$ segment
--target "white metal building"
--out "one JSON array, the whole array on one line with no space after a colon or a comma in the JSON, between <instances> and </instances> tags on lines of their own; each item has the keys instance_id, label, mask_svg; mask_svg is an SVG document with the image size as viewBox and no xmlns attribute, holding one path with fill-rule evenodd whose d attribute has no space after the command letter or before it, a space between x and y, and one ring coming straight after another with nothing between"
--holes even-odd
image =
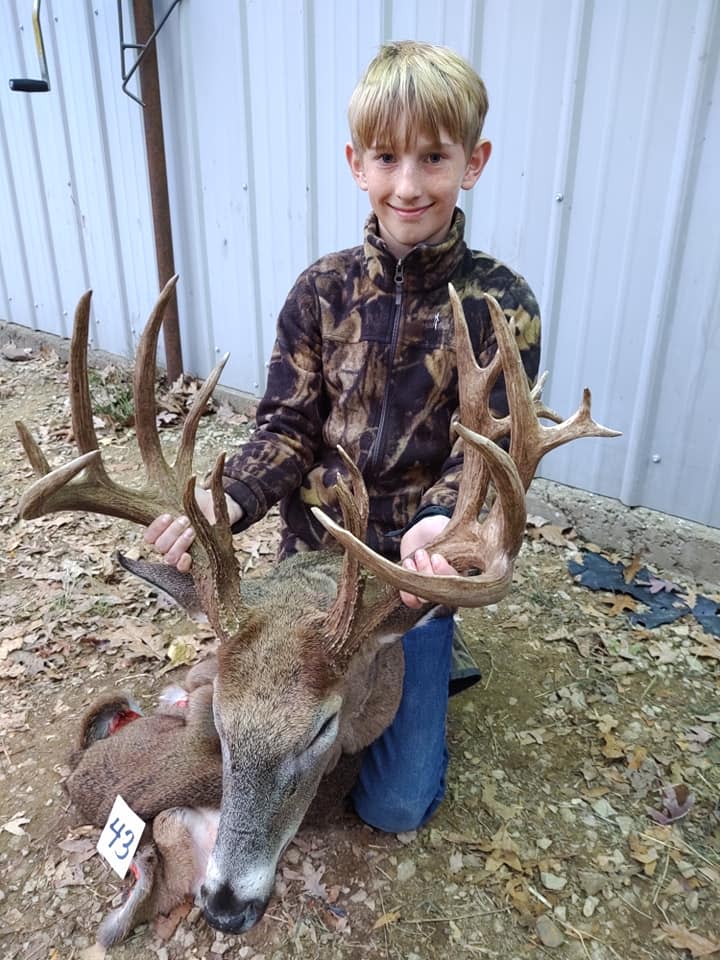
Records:
<instances>
[{"instance_id":1,"label":"white metal building","mask_svg":"<svg viewBox=\"0 0 720 960\"><path fill-rule=\"evenodd\" d=\"M576 407L584 384L593 387L596 418L625 432L621 441L584 441L553 453L543 463L542 476L720 527L720 376L720 4L713 0L181 0L159 35L158 46L182 339L186 369L205 376L221 352L232 351L223 383L253 394L260 393L278 311L296 275L319 254L358 243L368 206L345 167L346 102L365 66L385 38L416 38L450 45L470 59L486 81L492 104L485 132L495 146L490 164L466 202L470 243L505 260L529 278L543 310L547 403L566 414ZM38 72L28 0L8 0L0 10L0 318L66 336L79 294L94 287L94 344L127 356L158 289L140 107L122 92L116 2L44 0L41 13L51 90L43 95L12 92L6 79ZM159 23L171 0L156 0L155 15Z\"/></svg>"}]
</instances>

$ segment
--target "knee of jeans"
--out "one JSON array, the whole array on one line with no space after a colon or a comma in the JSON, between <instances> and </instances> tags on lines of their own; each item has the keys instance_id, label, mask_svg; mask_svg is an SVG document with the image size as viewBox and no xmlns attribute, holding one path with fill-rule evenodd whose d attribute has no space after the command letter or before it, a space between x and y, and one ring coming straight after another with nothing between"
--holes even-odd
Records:
<instances>
[{"instance_id":1,"label":"knee of jeans","mask_svg":"<svg viewBox=\"0 0 720 960\"><path fill-rule=\"evenodd\" d=\"M407 832L418 829L424 825L438 806L442 798L442 792L428 801L427 797L414 799L410 798L400 798L394 804L385 799L374 799L367 803L363 803L359 798L355 798L356 811L363 821L377 829L390 833L398 833Z\"/></svg>"}]
</instances>

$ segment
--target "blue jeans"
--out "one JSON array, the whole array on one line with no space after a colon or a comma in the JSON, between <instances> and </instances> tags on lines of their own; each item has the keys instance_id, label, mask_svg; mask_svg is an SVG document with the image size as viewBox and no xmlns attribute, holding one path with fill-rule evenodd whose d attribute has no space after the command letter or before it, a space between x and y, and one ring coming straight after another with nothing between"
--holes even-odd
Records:
<instances>
[{"instance_id":1,"label":"blue jeans","mask_svg":"<svg viewBox=\"0 0 720 960\"><path fill-rule=\"evenodd\" d=\"M439 617L410 630L402 639L405 662L402 699L393 723L366 750L358 780L351 795L356 812L367 824L387 832L402 832L418 828L428 821L443 799L448 758L446 743L446 720L453 633L453 617Z\"/></svg>"}]
</instances>

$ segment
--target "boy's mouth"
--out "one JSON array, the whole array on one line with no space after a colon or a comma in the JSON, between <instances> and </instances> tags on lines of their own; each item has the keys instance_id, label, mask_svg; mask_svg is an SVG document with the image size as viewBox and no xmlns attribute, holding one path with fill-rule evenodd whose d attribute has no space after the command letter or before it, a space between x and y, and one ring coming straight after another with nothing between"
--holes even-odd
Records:
<instances>
[{"instance_id":1,"label":"boy's mouth","mask_svg":"<svg viewBox=\"0 0 720 960\"><path fill-rule=\"evenodd\" d=\"M391 205L391 208L396 215L402 219L412 220L415 219L419 219L426 211L430 209L430 204L421 207L407 208L403 208Z\"/></svg>"}]
</instances>

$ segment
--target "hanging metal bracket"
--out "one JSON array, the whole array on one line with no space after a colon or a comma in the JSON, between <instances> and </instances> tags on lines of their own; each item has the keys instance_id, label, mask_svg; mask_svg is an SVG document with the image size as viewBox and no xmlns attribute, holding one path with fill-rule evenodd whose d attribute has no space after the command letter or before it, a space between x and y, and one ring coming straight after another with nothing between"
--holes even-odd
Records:
<instances>
[{"instance_id":1,"label":"hanging metal bracket","mask_svg":"<svg viewBox=\"0 0 720 960\"><path fill-rule=\"evenodd\" d=\"M122 89L124 93L141 106L145 106L144 102L137 96L127 89L127 85L134 74L170 15L180 0L173 0L170 6L145 43L130 43L125 41L122 7L124 0L117 0L121 61ZM135 60L129 70L126 67L126 53L130 50L139 51Z\"/></svg>"},{"instance_id":2,"label":"hanging metal bracket","mask_svg":"<svg viewBox=\"0 0 720 960\"><path fill-rule=\"evenodd\" d=\"M50 85L41 26L40 21L40 12L41 0L34 0L32 16L33 31L41 75L41 79L23 78L17 78L9 79L9 86L12 91L33 93L50 91Z\"/></svg>"}]
</instances>

